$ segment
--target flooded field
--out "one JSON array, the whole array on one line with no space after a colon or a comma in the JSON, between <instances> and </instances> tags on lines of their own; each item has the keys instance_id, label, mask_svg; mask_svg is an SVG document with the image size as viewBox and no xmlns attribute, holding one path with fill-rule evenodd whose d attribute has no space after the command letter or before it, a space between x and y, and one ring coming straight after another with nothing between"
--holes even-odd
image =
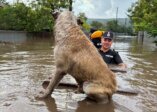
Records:
<instances>
[{"instance_id":1,"label":"flooded field","mask_svg":"<svg viewBox=\"0 0 157 112\"><path fill-rule=\"evenodd\" d=\"M124 61L128 66L128 73L116 73L119 86L124 89L127 88L136 89L139 91L139 95L114 94L111 102L107 104L97 104L93 102L87 101L84 94L75 94L72 89L56 89L50 97L44 100L36 100L34 96L36 95L41 88L42 81L47 78L54 73L54 58L53 53L54 43L52 39L46 38L34 38L28 39L22 42L8 43L0 43L0 112L157 112L157 49L154 45L148 44L141 44L137 42L136 38L129 38L120 40L116 40L114 44L113 43L113 48L119 52ZM68 78L63 80L69 80Z\"/></svg>"}]
</instances>

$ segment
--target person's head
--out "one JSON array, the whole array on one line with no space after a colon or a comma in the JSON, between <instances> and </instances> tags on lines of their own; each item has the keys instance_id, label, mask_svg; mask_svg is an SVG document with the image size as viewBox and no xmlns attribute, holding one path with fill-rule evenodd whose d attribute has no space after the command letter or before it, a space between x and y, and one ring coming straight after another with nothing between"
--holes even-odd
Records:
<instances>
[{"instance_id":1,"label":"person's head","mask_svg":"<svg viewBox=\"0 0 157 112\"><path fill-rule=\"evenodd\" d=\"M90 35L91 42L92 41L96 48L101 48L101 38L103 34L103 31L98 30L94 32Z\"/></svg>"},{"instance_id":2,"label":"person's head","mask_svg":"<svg viewBox=\"0 0 157 112\"><path fill-rule=\"evenodd\" d=\"M106 31L103 35L101 39L102 49L106 50L110 49L111 46L113 41L113 33L110 31Z\"/></svg>"}]
</instances>

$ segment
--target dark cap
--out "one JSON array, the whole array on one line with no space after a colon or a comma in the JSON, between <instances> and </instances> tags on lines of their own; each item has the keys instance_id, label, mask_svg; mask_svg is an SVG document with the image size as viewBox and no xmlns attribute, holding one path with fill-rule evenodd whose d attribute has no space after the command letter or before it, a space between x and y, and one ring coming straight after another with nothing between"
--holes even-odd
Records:
<instances>
[{"instance_id":1,"label":"dark cap","mask_svg":"<svg viewBox=\"0 0 157 112\"><path fill-rule=\"evenodd\" d=\"M103 38L113 39L113 33L109 31L107 31L103 34Z\"/></svg>"},{"instance_id":2,"label":"dark cap","mask_svg":"<svg viewBox=\"0 0 157 112\"><path fill-rule=\"evenodd\" d=\"M90 33L93 33L98 30L94 28L91 28L90 31Z\"/></svg>"},{"instance_id":3,"label":"dark cap","mask_svg":"<svg viewBox=\"0 0 157 112\"><path fill-rule=\"evenodd\" d=\"M77 24L79 25L83 25L83 21L79 18L77 20Z\"/></svg>"}]
</instances>

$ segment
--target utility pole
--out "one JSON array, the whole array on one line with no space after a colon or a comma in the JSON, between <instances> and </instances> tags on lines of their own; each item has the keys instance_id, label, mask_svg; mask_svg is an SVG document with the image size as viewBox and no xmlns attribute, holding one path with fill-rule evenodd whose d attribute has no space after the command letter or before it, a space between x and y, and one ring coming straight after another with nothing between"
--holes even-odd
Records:
<instances>
[{"instance_id":1,"label":"utility pole","mask_svg":"<svg viewBox=\"0 0 157 112\"><path fill-rule=\"evenodd\" d=\"M127 18L125 18L125 19L124 32L126 36L127 34L126 30L127 28Z\"/></svg>"},{"instance_id":2,"label":"utility pole","mask_svg":"<svg viewBox=\"0 0 157 112\"><path fill-rule=\"evenodd\" d=\"M116 21L117 23L118 13L118 8L117 6L116 13Z\"/></svg>"},{"instance_id":3,"label":"utility pole","mask_svg":"<svg viewBox=\"0 0 157 112\"><path fill-rule=\"evenodd\" d=\"M69 10L70 11L72 11L72 6L73 0L69 0L69 5L70 3Z\"/></svg>"},{"instance_id":4,"label":"utility pole","mask_svg":"<svg viewBox=\"0 0 157 112\"><path fill-rule=\"evenodd\" d=\"M118 8L117 6L116 15L116 29L115 36L116 38L116 34L118 26Z\"/></svg>"}]
</instances>

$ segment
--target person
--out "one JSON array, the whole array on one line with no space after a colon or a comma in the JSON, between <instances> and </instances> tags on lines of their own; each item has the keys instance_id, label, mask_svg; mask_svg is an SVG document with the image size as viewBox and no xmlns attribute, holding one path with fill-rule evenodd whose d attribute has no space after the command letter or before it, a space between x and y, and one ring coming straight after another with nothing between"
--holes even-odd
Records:
<instances>
[{"instance_id":1,"label":"person","mask_svg":"<svg viewBox=\"0 0 157 112\"><path fill-rule=\"evenodd\" d=\"M103 34L103 31L97 30L98 31L94 31L90 36L90 38L95 47L99 49L100 47L101 49L101 38Z\"/></svg>"},{"instance_id":2,"label":"person","mask_svg":"<svg viewBox=\"0 0 157 112\"><path fill-rule=\"evenodd\" d=\"M111 49L111 46L113 42L113 33L110 31L106 31L103 35L101 39L101 45L102 43L100 50L99 48L99 53L100 53L104 61L109 65L116 65L114 64L118 65L121 69L126 69L126 64L124 64L120 56L116 51Z\"/></svg>"}]
</instances>

